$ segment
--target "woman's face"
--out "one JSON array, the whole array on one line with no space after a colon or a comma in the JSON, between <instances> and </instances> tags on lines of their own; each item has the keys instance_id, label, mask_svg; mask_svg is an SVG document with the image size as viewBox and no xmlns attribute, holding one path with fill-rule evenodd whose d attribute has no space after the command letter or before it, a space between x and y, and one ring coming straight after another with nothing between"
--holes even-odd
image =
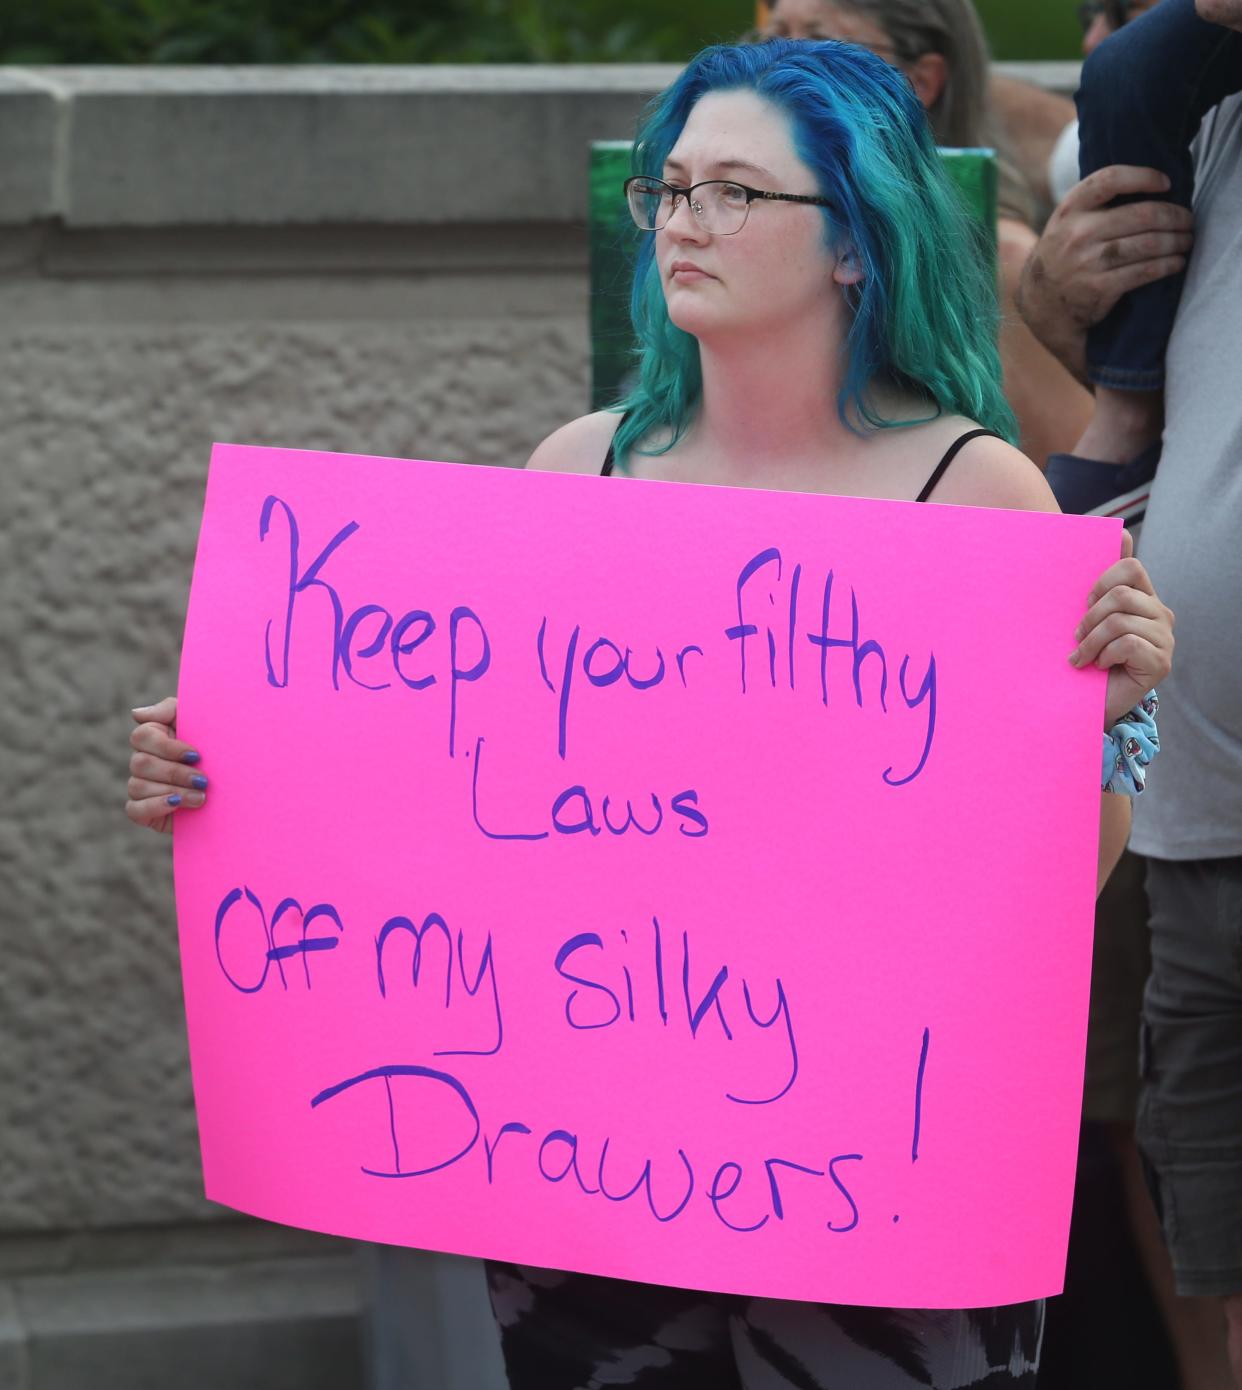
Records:
<instances>
[{"instance_id":1,"label":"woman's face","mask_svg":"<svg viewBox=\"0 0 1242 1390\"><path fill-rule=\"evenodd\" d=\"M776 332L809 315L822 315L840 303L837 283L848 274L826 243L823 208L810 204L753 200L741 230L725 236L703 230L684 198L665 227L655 233L655 253L671 321L706 344L723 335L745 333L757 337ZM673 185L685 188L706 180L730 180L764 191L817 195L816 176L796 153L785 116L775 107L751 91L710 92L697 102L666 162L662 177Z\"/></svg>"},{"instance_id":2,"label":"woman's face","mask_svg":"<svg viewBox=\"0 0 1242 1390\"><path fill-rule=\"evenodd\" d=\"M778 0L771 9L763 32L765 36L798 39L832 39L854 43L867 48L889 62L895 61L895 51L887 35L881 26L868 18L841 8L827 0Z\"/></svg>"},{"instance_id":3,"label":"woman's face","mask_svg":"<svg viewBox=\"0 0 1242 1390\"><path fill-rule=\"evenodd\" d=\"M906 75L924 108L932 109L943 93L948 77L947 65L943 56L933 52L923 54L910 61L901 60L888 34L877 21L826 0L779 0L769 11L769 20L763 31L766 37L786 37L796 39L829 39L852 43L865 48Z\"/></svg>"}]
</instances>

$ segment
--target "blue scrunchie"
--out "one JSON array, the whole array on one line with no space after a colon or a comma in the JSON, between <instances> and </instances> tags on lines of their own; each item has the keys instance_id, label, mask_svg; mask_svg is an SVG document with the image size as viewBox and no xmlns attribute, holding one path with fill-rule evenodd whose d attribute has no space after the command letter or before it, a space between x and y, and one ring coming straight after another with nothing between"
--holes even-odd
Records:
<instances>
[{"instance_id":1,"label":"blue scrunchie","mask_svg":"<svg viewBox=\"0 0 1242 1390\"><path fill-rule=\"evenodd\" d=\"M1103 735L1102 791L1132 796L1140 795L1144 789L1147 768L1161 749L1155 717L1160 705L1156 692L1152 690Z\"/></svg>"}]
</instances>

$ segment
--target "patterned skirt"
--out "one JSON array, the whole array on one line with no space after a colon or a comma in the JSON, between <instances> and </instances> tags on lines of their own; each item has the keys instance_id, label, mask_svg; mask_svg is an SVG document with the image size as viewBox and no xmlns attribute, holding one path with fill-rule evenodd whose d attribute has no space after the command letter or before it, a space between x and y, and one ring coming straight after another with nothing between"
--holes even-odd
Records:
<instances>
[{"instance_id":1,"label":"patterned skirt","mask_svg":"<svg viewBox=\"0 0 1242 1390\"><path fill-rule=\"evenodd\" d=\"M916 1390L961 1390L1023 1387L1035 1390L1044 1318L1044 1302L963 1311L882 1309L740 1298L490 1262L486 1272L511 1390L595 1390L623 1386L643 1390Z\"/></svg>"}]
</instances>

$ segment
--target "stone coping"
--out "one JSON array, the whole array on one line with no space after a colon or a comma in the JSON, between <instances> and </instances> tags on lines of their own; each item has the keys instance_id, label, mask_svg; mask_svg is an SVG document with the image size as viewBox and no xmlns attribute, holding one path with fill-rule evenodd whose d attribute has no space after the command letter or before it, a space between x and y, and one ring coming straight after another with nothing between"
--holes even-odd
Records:
<instances>
[{"instance_id":1,"label":"stone coping","mask_svg":"<svg viewBox=\"0 0 1242 1390\"><path fill-rule=\"evenodd\" d=\"M586 216L586 147L591 140L627 137L644 103L676 75L675 65L554 65L550 66L0 67L0 224L12 226L55 217L69 228L395 224L449 225L575 223ZM997 70L1060 91L1074 90L1078 63L998 64Z\"/></svg>"}]
</instances>

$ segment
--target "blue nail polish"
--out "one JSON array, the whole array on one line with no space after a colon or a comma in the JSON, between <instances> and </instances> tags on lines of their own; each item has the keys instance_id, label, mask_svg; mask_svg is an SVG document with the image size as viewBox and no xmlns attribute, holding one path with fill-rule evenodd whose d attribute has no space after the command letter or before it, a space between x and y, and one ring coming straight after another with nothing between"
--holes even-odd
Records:
<instances>
[{"instance_id":1,"label":"blue nail polish","mask_svg":"<svg viewBox=\"0 0 1242 1390\"><path fill-rule=\"evenodd\" d=\"M187 751L182 757L182 761L187 764L194 765L200 763L200 754L195 751Z\"/></svg>"},{"instance_id":2,"label":"blue nail polish","mask_svg":"<svg viewBox=\"0 0 1242 1390\"><path fill-rule=\"evenodd\" d=\"M166 798L167 804L173 807L176 807L180 805L182 801L182 797L178 794L171 794Z\"/></svg>"},{"instance_id":3,"label":"blue nail polish","mask_svg":"<svg viewBox=\"0 0 1242 1390\"><path fill-rule=\"evenodd\" d=\"M208 778L204 775L200 774L196 774L191 777L191 786L197 790L205 790L208 785Z\"/></svg>"}]
</instances>

